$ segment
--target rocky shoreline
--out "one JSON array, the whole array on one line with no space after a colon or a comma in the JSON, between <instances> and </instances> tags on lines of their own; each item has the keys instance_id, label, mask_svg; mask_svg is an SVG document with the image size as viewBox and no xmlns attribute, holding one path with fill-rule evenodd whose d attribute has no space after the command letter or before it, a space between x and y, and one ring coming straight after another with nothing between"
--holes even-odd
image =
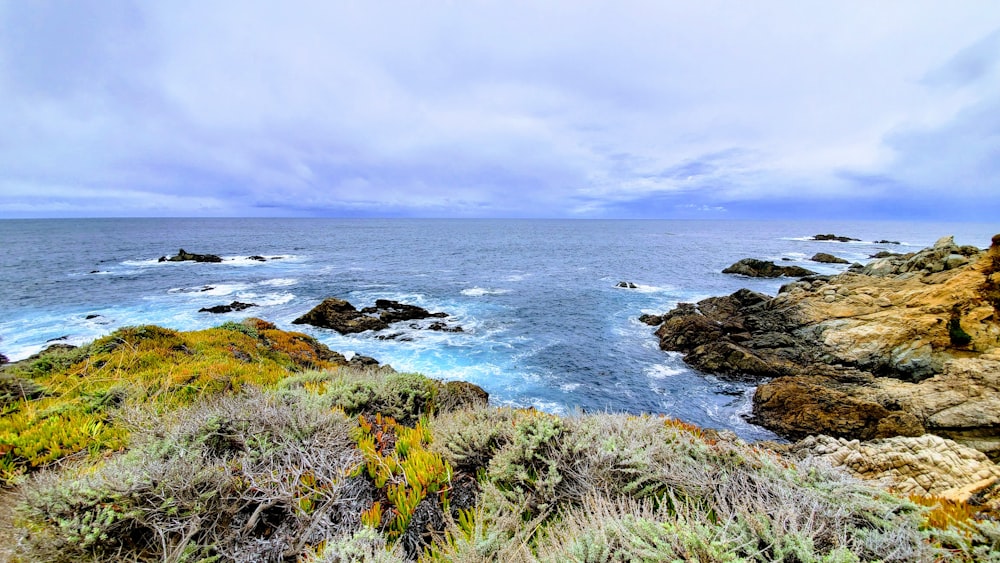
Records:
<instances>
[{"instance_id":1,"label":"rocky shoreline","mask_svg":"<svg viewBox=\"0 0 1000 563\"><path fill-rule=\"evenodd\" d=\"M951 237L941 238L934 246L915 253L885 256L836 276L808 276L786 285L773 297L743 289L728 296L707 298L695 304L683 303L664 315L644 315L641 320L655 327L661 350L683 353L685 362L699 370L723 377L759 382L753 401L753 421L793 441L817 435L840 441L840 449L864 450L864 441L893 439L897 449L908 440L925 440L928 434L951 441L992 461L1000 460L1000 238L997 234L988 250L956 245ZM850 453L831 458L843 462ZM837 451L827 442L825 451Z\"/></svg>"}]
</instances>

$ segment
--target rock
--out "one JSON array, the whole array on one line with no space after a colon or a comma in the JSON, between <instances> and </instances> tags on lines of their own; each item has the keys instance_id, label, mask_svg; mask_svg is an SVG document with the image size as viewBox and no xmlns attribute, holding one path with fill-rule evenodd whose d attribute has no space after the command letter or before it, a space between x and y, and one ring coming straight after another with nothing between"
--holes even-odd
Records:
<instances>
[{"instance_id":1,"label":"rock","mask_svg":"<svg viewBox=\"0 0 1000 563\"><path fill-rule=\"evenodd\" d=\"M810 259L813 261L822 263L841 264L848 264L849 261L827 253L817 253Z\"/></svg>"},{"instance_id":2,"label":"rock","mask_svg":"<svg viewBox=\"0 0 1000 563\"><path fill-rule=\"evenodd\" d=\"M342 334L360 333L369 330L383 330L393 323L404 321L447 317L448 313L432 313L420 307L382 299L377 300L374 307L368 307L359 311L347 301L335 298L328 298L304 315L294 320L292 324L308 324L319 327L332 329Z\"/></svg>"},{"instance_id":3,"label":"rock","mask_svg":"<svg viewBox=\"0 0 1000 563\"><path fill-rule=\"evenodd\" d=\"M648 315L648 322L661 321L655 332L662 350L681 352L689 364L700 370L733 378L780 377L757 387L753 410L757 422L791 438L820 432L860 440L928 432L953 440L1000 459L1000 245L967 255L947 236L934 246L915 253L874 260L860 272L848 272L835 276L809 276L783 286L775 298L743 290L728 296L708 298L695 304L681 304L663 316Z\"/></svg>"},{"instance_id":4,"label":"rock","mask_svg":"<svg viewBox=\"0 0 1000 563\"><path fill-rule=\"evenodd\" d=\"M220 305L199 309L199 312L205 312L217 314L227 313L237 311L242 311L249 308L258 306L256 304L250 303L245 303L237 301L234 301L227 305Z\"/></svg>"},{"instance_id":5,"label":"rock","mask_svg":"<svg viewBox=\"0 0 1000 563\"><path fill-rule=\"evenodd\" d=\"M102 316L98 314L89 314L85 316L85 320L90 320L98 318Z\"/></svg>"},{"instance_id":6,"label":"rock","mask_svg":"<svg viewBox=\"0 0 1000 563\"><path fill-rule=\"evenodd\" d=\"M924 434L924 428L914 415L899 410L891 411L874 401L836 389L836 383L826 378L810 376L782 377L759 386L753 398L753 421L790 438L801 438L810 434L823 434L838 437L869 439L902 435L910 436Z\"/></svg>"},{"instance_id":7,"label":"rock","mask_svg":"<svg viewBox=\"0 0 1000 563\"><path fill-rule=\"evenodd\" d=\"M444 323L440 322L434 322L427 326L427 329L430 330L446 332L451 332L455 333L464 332L464 329L460 326L449 326Z\"/></svg>"},{"instance_id":8,"label":"rock","mask_svg":"<svg viewBox=\"0 0 1000 563\"><path fill-rule=\"evenodd\" d=\"M0 354L0 365L4 364L9 363L9 359L5 356L6 355Z\"/></svg>"},{"instance_id":9,"label":"rock","mask_svg":"<svg viewBox=\"0 0 1000 563\"><path fill-rule=\"evenodd\" d=\"M307 324L318 327L332 329L342 334L360 333L369 330L381 330L389 327L387 323L376 317L369 316L359 311L347 301L335 298L328 298L304 315L292 321L292 324Z\"/></svg>"},{"instance_id":10,"label":"rock","mask_svg":"<svg viewBox=\"0 0 1000 563\"><path fill-rule=\"evenodd\" d=\"M187 252L183 249L179 249L178 254L172 257L163 256L157 261L164 262L168 261L173 262L187 261L217 263L223 262L220 256L209 254L196 254Z\"/></svg>"},{"instance_id":11,"label":"rock","mask_svg":"<svg viewBox=\"0 0 1000 563\"><path fill-rule=\"evenodd\" d=\"M860 239L843 236L840 236L832 234L818 234L813 236L811 240L818 241L830 241L845 242L860 241Z\"/></svg>"},{"instance_id":12,"label":"rock","mask_svg":"<svg viewBox=\"0 0 1000 563\"><path fill-rule=\"evenodd\" d=\"M802 277L816 274L817 273L798 266L778 266L771 262L750 258L745 258L728 267L722 271L722 273L743 275L750 277L758 277L773 278L782 276L791 277Z\"/></svg>"},{"instance_id":13,"label":"rock","mask_svg":"<svg viewBox=\"0 0 1000 563\"><path fill-rule=\"evenodd\" d=\"M637 289L637 287L634 283L625 281L621 281L616 284L616 287L620 288L633 289Z\"/></svg>"},{"instance_id":14,"label":"rock","mask_svg":"<svg viewBox=\"0 0 1000 563\"><path fill-rule=\"evenodd\" d=\"M368 307L361 310L361 314L377 314L382 322L389 324L402 321L417 320L429 318L443 318L448 316L447 313L432 313L418 306L400 303L396 301L381 299L377 299L374 307Z\"/></svg>"},{"instance_id":15,"label":"rock","mask_svg":"<svg viewBox=\"0 0 1000 563\"><path fill-rule=\"evenodd\" d=\"M256 261L265 262L266 258L262 256L258 255L248 256L248 260L252 260Z\"/></svg>"},{"instance_id":16,"label":"rock","mask_svg":"<svg viewBox=\"0 0 1000 563\"><path fill-rule=\"evenodd\" d=\"M882 481L903 495L935 496L955 501L968 502L981 491L996 484L1000 476L1000 468L980 452L944 438L928 434L917 437L895 437L865 442L851 441L825 436L810 437L792 445L788 450L795 456L823 459L861 479Z\"/></svg>"},{"instance_id":17,"label":"rock","mask_svg":"<svg viewBox=\"0 0 1000 563\"><path fill-rule=\"evenodd\" d=\"M886 251L880 251L874 254L870 255L869 254L869 258L879 259L883 258L896 257L903 256L903 254Z\"/></svg>"},{"instance_id":18,"label":"rock","mask_svg":"<svg viewBox=\"0 0 1000 563\"><path fill-rule=\"evenodd\" d=\"M877 240L873 242L876 244L892 244L897 245L902 244L898 241L892 241L883 239L881 240Z\"/></svg>"},{"instance_id":19,"label":"rock","mask_svg":"<svg viewBox=\"0 0 1000 563\"><path fill-rule=\"evenodd\" d=\"M663 321L663 317L659 315L645 314L639 316L638 320L643 323L652 326L659 326Z\"/></svg>"}]
</instances>

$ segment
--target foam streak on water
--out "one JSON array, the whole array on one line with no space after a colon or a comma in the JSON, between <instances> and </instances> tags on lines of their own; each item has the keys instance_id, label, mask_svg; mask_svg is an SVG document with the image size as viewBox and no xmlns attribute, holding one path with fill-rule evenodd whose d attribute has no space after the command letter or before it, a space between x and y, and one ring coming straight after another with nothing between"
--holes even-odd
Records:
<instances>
[{"instance_id":1,"label":"foam streak on water","mask_svg":"<svg viewBox=\"0 0 1000 563\"><path fill-rule=\"evenodd\" d=\"M41 350L53 339L78 345L122 326L151 323L181 330L202 329L250 315L265 318L288 330L306 330L337 351L370 355L397 368L441 378L469 380L488 389L495 404L530 405L556 412L599 410L666 413L705 426L731 429L748 439L773 437L770 433L745 422L753 388L693 372L678 355L660 351L651 328L635 320L643 312L662 313L679 303L729 293L743 287L773 294L786 280L756 280L718 273L740 258L755 257L798 264L823 273L837 273L845 267L813 263L807 258L824 251L857 262L880 250L905 251L931 244L940 236L955 233L958 244L988 245L992 226L860 223L599 221L178 219L0 221L1 261L0 351L15 360ZM446 323L463 326L464 332L434 332L399 324L379 334L343 335L290 322L330 295L364 308L379 298L392 299L451 314ZM830 232L870 241L882 239L908 241L912 246L808 241L809 234ZM223 263L159 262L158 257L175 254L178 248L222 256ZM243 312L214 315L197 310L238 300L258 305ZM618 281L634 282L636 289L616 288Z\"/></svg>"}]
</instances>

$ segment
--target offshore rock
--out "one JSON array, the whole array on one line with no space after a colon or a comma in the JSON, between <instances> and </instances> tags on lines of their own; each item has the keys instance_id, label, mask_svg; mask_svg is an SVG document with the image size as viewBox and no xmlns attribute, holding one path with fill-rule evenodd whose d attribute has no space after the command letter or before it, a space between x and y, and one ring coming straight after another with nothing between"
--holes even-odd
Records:
<instances>
[{"instance_id":1,"label":"offshore rock","mask_svg":"<svg viewBox=\"0 0 1000 563\"><path fill-rule=\"evenodd\" d=\"M840 236L833 234L818 234L813 236L811 240L818 241L828 241L845 242L849 242L860 241L860 239L844 236Z\"/></svg>"},{"instance_id":2,"label":"offshore rock","mask_svg":"<svg viewBox=\"0 0 1000 563\"><path fill-rule=\"evenodd\" d=\"M775 378L760 384L753 399L756 422L792 439L818 433L847 438L868 439L929 433L946 437L1000 459L1000 242L984 252L976 248L956 246L952 237L944 237L932 247L911 254L874 260L858 272L809 277L784 285L775 298L743 290L729 296L706 299L696 304L681 304L663 316L647 315L646 322L661 321L656 331L662 349L685 353L685 361L698 369L732 378L749 379Z\"/></svg>"},{"instance_id":3,"label":"offshore rock","mask_svg":"<svg viewBox=\"0 0 1000 563\"><path fill-rule=\"evenodd\" d=\"M237 311L242 311L249 308L258 306L253 303L247 303L236 301L234 301L227 305L220 305L209 307L199 309L199 312L205 312L217 314L227 313Z\"/></svg>"},{"instance_id":4,"label":"offshore rock","mask_svg":"<svg viewBox=\"0 0 1000 563\"><path fill-rule=\"evenodd\" d=\"M328 298L304 315L291 322L295 324L307 324L323 328L330 328L342 334L360 333L370 330L376 331L386 329L393 323L403 321L448 317L448 313L432 313L420 307L382 299L377 300L375 306L358 310L349 302L335 298Z\"/></svg>"},{"instance_id":5,"label":"offshore rock","mask_svg":"<svg viewBox=\"0 0 1000 563\"><path fill-rule=\"evenodd\" d=\"M817 262L823 263L838 264L849 264L849 261L839 257L826 253L816 253L810 260Z\"/></svg>"},{"instance_id":6,"label":"offshore rock","mask_svg":"<svg viewBox=\"0 0 1000 563\"><path fill-rule=\"evenodd\" d=\"M201 262L216 263L223 262L220 256L209 254L198 254L186 252L184 249L179 249L178 254L171 257L162 256L158 261L161 262L173 262L188 261Z\"/></svg>"},{"instance_id":7,"label":"offshore rock","mask_svg":"<svg viewBox=\"0 0 1000 563\"><path fill-rule=\"evenodd\" d=\"M801 277L815 275L817 273L798 266L778 266L771 262L750 258L745 258L724 269L721 273L744 275L750 277L756 277L773 278L782 276L791 277Z\"/></svg>"}]
</instances>

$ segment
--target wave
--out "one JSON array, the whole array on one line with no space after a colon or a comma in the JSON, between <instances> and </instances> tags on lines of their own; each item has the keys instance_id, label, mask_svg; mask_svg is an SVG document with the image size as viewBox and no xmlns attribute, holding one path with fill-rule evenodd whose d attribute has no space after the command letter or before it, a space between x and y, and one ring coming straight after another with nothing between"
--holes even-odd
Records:
<instances>
[{"instance_id":1,"label":"wave","mask_svg":"<svg viewBox=\"0 0 1000 563\"><path fill-rule=\"evenodd\" d=\"M299 281L298 279L290 278L275 278L258 282L258 285L272 287L285 287L297 284Z\"/></svg>"},{"instance_id":2,"label":"wave","mask_svg":"<svg viewBox=\"0 0 1000 563\"><path fill-rule=\"evenodd\" d=\"M490 295L500 295L510 293L510 289L494 289L477 287L463 289L460 293L463 295L475 297Z\"/></svg>"},{"instance_id":3,"label":"wave","mask_svg":"<svg viewBox=\"0 0 1000 563\"><path fill-rule=\"evenodd\" d=\"M655 364L647 367L645 370L646 375L654 379L664 379L683 374L686 370L666 364Z\"/></svg>"}]
</instances>

